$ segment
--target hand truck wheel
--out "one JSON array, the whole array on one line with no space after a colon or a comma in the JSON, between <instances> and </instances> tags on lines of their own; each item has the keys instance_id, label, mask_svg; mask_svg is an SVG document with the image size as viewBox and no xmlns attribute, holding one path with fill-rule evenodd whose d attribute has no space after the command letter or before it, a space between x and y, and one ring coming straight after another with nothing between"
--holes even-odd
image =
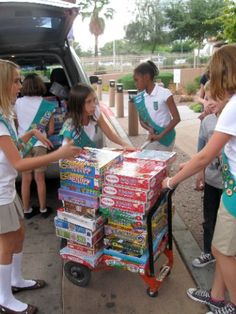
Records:
<instances>
[{"instance_id":1,"label":"hand truck wheel","mask_svg":"<svg viewBox=\"0 0 236 314\"><path fill-rule=\"evenodd\" d=\"M73 262L74 261L68 261L64 266L64 271L67 278L69 280L74 284L78 286L83 287L87 286L90 280L91 276L91 270L87 267L81 264Z\"/></svg>"},{"instance_id":2,"label":"hand truck wheel","mask_svg":"<svg viewBox=\"0 0 236 314\"><path fill-rule=\"evenodd\" d=\"M148 296L153 297L157 297L158 295L158 291L151 291L151 290L149 287L146 292L147 292Z\"/></svg>"}]
</instances>

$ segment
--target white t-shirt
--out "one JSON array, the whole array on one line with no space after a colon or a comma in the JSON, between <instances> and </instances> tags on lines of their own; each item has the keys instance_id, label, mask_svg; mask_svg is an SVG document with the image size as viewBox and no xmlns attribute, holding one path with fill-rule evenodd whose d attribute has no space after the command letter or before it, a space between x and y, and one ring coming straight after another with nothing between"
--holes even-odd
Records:
<instances>
[{"instance_id":1,"label":"white t-shirt","mask_svg":"<svg viewBox=\"0 0 236 314\"><path fill-rule=\"evenodd\" d=\"M0 147L0 205L5 205L13 202L14 199L16 195L15 184L15 179L17 175L17 172L8 161L8 160L3 152ZM6 135L10 136L10 134L6 126L1 122L0 123L0 136ZM12 126L16 133L14 122L12 119L11 124Z\"/></svg>"},{"instance_id":2,"label":"white t-shirt","mask_svg":"<svg viewBox=\"0 0 236 314\"><path fill-rule=\"evenodd\" d=\"M218 120L215 130L224 133L232 135L231 139L227 143L224 148L224 151L228 159L229 164L231 172L236 179L236 94L232 96L228 103L226 104L219 117Z\"/></svg>"},{"instance_id":3,"label":"white t-shirt","mask_svg":"<svg viewBox=\"0 0 236 314\"><path fill-rule=\"evenodd\" d=\"M170 90L162 87L156 84L151 94L149 94L145 92L144 95L145 100L145 104L150 116L155 123L161 127L165 127L170 123L171 119L172 118L168 107L166 103L167 100L172 94Z\"/></svg>"},{"instance_id":4,"label":"white t-shirt","mask_svg":"<svg viewBox=\"0 0 236 314\"><path fill-rule=\"evenodd\" d=\"M17 99L14 108L17 117L18 123L18 133L19 137L20 137L25 134L31 125L38 111L40 105L43 99L41 96L25 96ZM43 146L45 147L42 142L38 141L37 141L34 146Z\"/></svg>"}]
</instances>

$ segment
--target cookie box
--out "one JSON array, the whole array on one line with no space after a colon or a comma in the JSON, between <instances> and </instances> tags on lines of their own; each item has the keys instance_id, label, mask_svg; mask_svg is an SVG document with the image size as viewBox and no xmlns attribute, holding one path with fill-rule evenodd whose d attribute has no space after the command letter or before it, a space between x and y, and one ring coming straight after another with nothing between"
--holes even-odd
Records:
<instances>
[{"instance_id":1,"label":"cookie box","mask_svg":"<svg viewBox=\"0 0 236 314\"><path fill-rule=\"evenodd\" d=\"M92 208L98 208L99 206L99 198L97 197L90 196L80 193L67 190L63 189L64 188L59 188L58 191L58 196L59 200L66 201L77 205L84 206Z\"/></svg>"},{"instance_id":2,"label":"cookie box","mask_svg":"<svg viewBox=\"0 0 236 314\"><path fill-rule=\"evenodd\" d=\"M76 204L70 202L64 201L64 207L66 212L69 212L74 214L83 215L87 217L91 217L95 218L98 214L98 209L96 208L92 208L85 206L76 205Z\"/></svg>"},{"instance_id":3,"label":"cookie box","mask_svg":"<svg viewBox=\"0 0 236 314\"><path fill-rule=\"evenodd\" d=\"M91 188L97 190L101 189L102 185L102 183L101 179L91 177L87 177L87 176L71 172L67 171L69 172L61 171L60 169L60 181L63 186L63 182L68 185L69 184L71 184L76 187L84 187Z\"/></svg>"},{"instance_id":4,"label":"cookie box","mask_svg":"<svg viewBox=\"0 0 236 314\"><path fill-rule=\"evenodd\" d=\"M155 189L158 185L166 176L166 167L157 165L155 161L139 160L133 161L124 161L123 163L116 165L112 167L105 173L104 182L106 184L119 185L128 187L148 190Z\"/></svg>"},{"instance_id":5,"label":"cookie box","mask_svg":"<svg viewBox=\"0 0 236 314\"><path fill-rule=\"evenodd\" d=\"M89 247L82 245L69 241L68 240L67 247L71 249L76 250L80 253L79 254L87 255L92 256L90 255L95 255L98 251L104 248L103 240L100 241L96 243L91 247Z\"/></svg>"},{"instance_id":6,"label":"cookie box","mask_svg":"<svg viewBox=\"0 0 236 314\"><path fill-rule=\"evenodd\" d=\"M176 159L177 154L176 153L176 152L161 151L153 150L141 150L143 151L138 151L126 153L124 156L124 160L131 161L135 161L139 159L147 160L151 161L155 161L158 165L164 166L168 166L173 163Z\"/></svg>"}]
</instances>

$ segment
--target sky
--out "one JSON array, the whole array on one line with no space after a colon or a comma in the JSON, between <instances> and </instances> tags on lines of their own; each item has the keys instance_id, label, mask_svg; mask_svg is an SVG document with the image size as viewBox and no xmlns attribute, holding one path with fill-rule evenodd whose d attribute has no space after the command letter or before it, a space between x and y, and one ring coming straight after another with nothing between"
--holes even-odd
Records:
<instances>
[{"instance_id":1,"label":"sky","mask_svg":"<svg viewBox=\"0 0 236 314\"><path fill-rule=\"evenodd\" d=\"M108 6L115 10L112 20L105 20L105 29L104 33L98 39L99 49L107 42L112 41L117 39L121 39L125 36L124 27L125 25L129 24L132 18L132 11L134 7L135 0L110 0L110 5ZM83 50L94 49L94 38L89 31L89 17L83 21L80 15L75 20L73 29L75 38L75 41L80 43L80 45Z\"/></svg>"}]
</instances>

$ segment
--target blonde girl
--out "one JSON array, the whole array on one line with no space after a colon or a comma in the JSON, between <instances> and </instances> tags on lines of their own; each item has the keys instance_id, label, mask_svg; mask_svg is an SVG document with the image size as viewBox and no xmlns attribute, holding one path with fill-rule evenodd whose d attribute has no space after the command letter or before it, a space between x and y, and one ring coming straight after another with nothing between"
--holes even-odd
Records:
<instances>
[{"instance_id":1,"label":"blonde girl","mask_svg":"<svg viewBox=\"0 0 236 314\"><path fill-rule=\"evenodd\" d=\"M18 148L21 150L31 137L35 136L48 147L52 145L40 131L33 129L27 133L18 141L15 128L12 111L12 107L21 88L20 69L15 63L4 60L0 60L0 312L8 314L20 313L25 314L36 313L37 308L22 302L14 297L12 291L17 292L23 290L42 288L46 283L42 280L25 280L22 276L21 269L23 244L25 231L23 220L24 215L22 205L15 189L15 179L17 175L17 171L25 171L47 165L49 163L62 158L68 158L78 154L81 151L70 143L54 152L47 155L33 158L26 158L22 159Z\"/></svg>"},{"instance_id":2,"label":"blonde girl","mask_svg":"<svg viewBox=\"0 0 236 314\"><path fill-rule=\"evenodd\" d=\"M216 267L212 290L190 289L187 292L188 296L194 300L209 305L213 313L220 314L236 314L236 284L235 280L236 276L236 176L236 79L236 64L235 60L236 52L236 45L228 45L221 48L214 53L209 63L210 81L210 90L212 98L218 102L223 109L219 117L213 134L206 146L187 163L183 167L176 175L163 181L163 188L171 188L191 176L195 174L208 165L223 149L223 170L224 188L218 213L212 244L212 252L216 259ZM230 301L225 301L225 290L228 290Z\"/></svg>"}]
</instances>

